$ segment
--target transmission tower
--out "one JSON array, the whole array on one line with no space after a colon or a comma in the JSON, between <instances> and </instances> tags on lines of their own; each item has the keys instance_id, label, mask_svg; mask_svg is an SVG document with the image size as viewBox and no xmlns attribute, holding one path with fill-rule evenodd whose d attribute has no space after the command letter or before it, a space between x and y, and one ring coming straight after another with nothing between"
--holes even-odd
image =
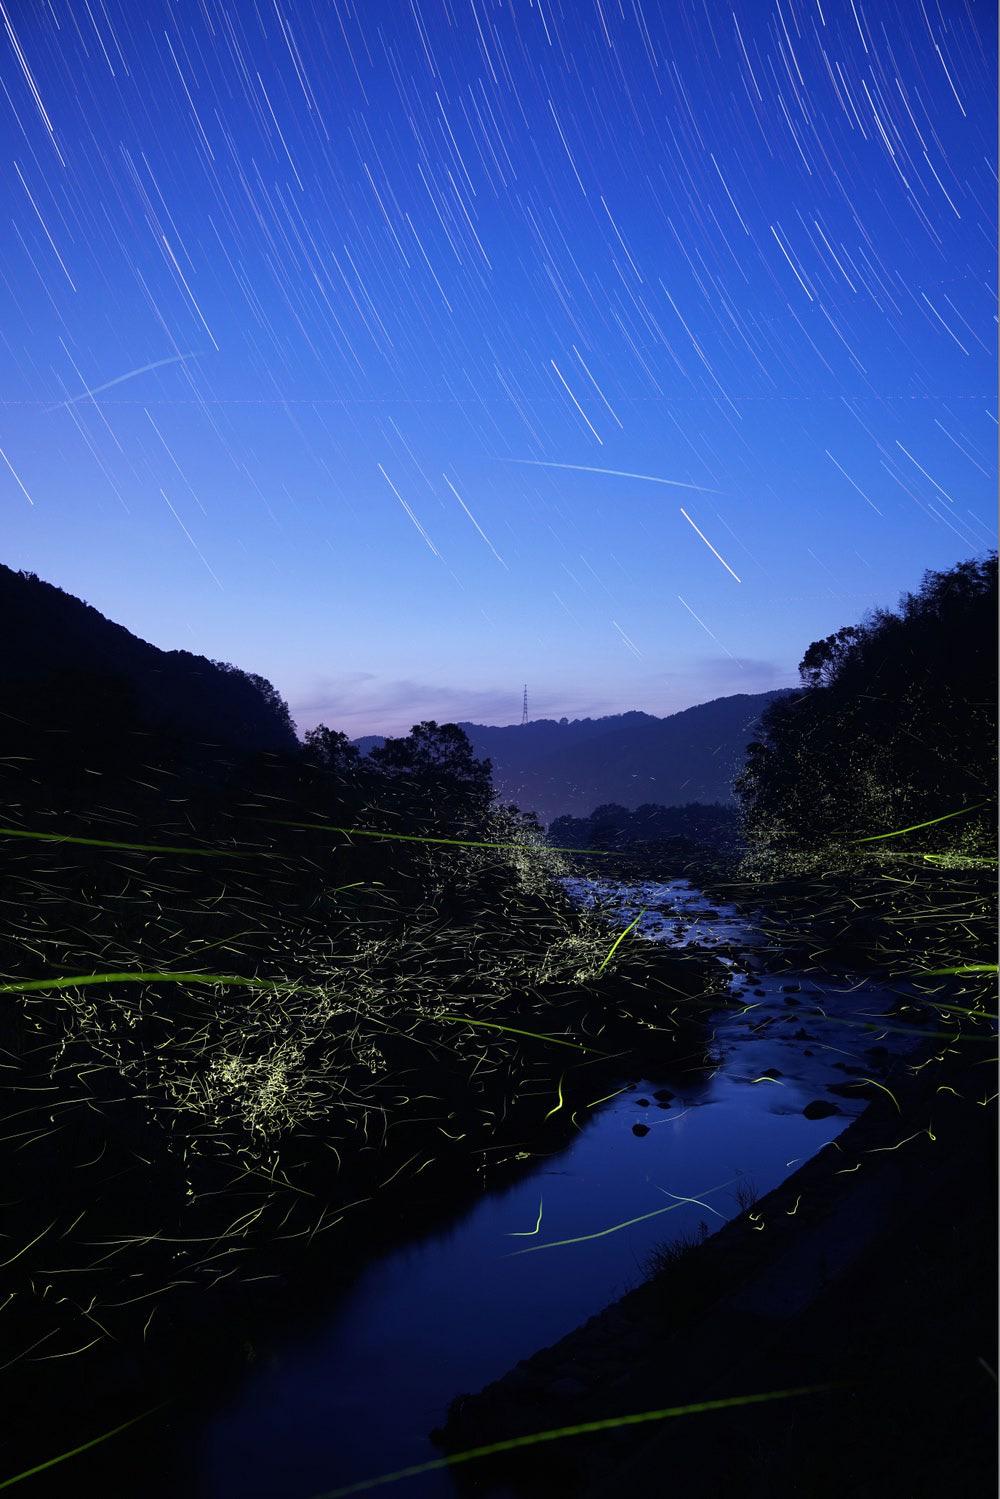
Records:
<instances>
[{"instance_id":1,"label":"transmission tower","mask_svg":"<svg viewBox=\"0 0 1000 1499\"><path fill-rule=\"evenodd\" d=\"M528 723L528 700L527 685L525 684L523 693L522 717L521 721L522 727Z\"/></svg>"}]
</instances>

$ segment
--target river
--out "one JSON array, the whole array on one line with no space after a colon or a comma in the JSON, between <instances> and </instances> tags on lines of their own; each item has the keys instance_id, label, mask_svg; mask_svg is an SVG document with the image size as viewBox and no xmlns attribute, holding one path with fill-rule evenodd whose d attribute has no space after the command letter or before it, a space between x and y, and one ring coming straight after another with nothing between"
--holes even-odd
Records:
<instances>
[{"instance_id":1,"label":"river","mask_svg":"<svg viewBox=\"0 0 1000 1499\"><path fill-rule=\"evenodd\" d=\"M570 892L582 903L611 898L625 921L645 910L638 929L654 941L724 947L731 970L730 1001L714 1015L713 1065L670 1081L667 1100L664 1081L622 1076L613 1095L589 1111L570 1144L506 1187L487 1192L445 1228L397 1248L368 1264L338 1308L259 1357L240 1384L185 1442L183 1491L204 1499L309 1499L336 1487L440 1456L428 1438L457 1394L475 1391L533 1352L555 1341L642 1279L650 1253L663 1241L710 1231L738 1213L741 1186L763 1196L846 1127L863 1103L836 1097L841 1112L819 1120L803 1117L803 1107L857 1072L873 1071L865 1048L907 1040L864 1029L895 997L859 981L817 981L816 974L762 976L754 955L760 936L730 907L714 905L686 882L616 886L574 879ZM448 1473L439 1471L406 1480L399 1493L413 1499L454 1494Z\"/></svg>"}]
</instances>

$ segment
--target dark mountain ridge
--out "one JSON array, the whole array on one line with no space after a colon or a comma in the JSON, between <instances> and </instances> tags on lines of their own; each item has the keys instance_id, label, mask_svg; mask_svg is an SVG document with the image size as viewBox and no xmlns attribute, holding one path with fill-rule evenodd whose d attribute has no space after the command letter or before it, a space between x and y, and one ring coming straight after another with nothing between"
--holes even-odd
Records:
<instances>
[{"instance_id":1,"label":"dark mountain ridge","mask_svg":"<svg viewBox=\"0 0 1000 1499\"><path fill-rule=\"evenodd\" d=\"M123 739L141 730L184 743L188 759L202 747L244 752L295 752L299 745L287 706L272 685L259 675L182 650L163 651L110 620L89 604L27 572L17 572L0 564L0 636L6 648L0 660L0 693L5 714L86 739L100 727L106 739L116 723ZM588 816L598 805L614 802L632 811L643 804L734 803L733 785L761 714L781 693L724 697L663 718L637 710L599 718L535 720L524 725L461 724L477 756L492 760L494 786L502 800L536 812L545 823L561 815ZM384 740L368 735L355 743L365 753Z\"/></svg>"},{"instance_id":2,"label":"dark mountain ridge","mask_svg":"<svg viewBox=\"0 0 1000 1499\"><path fill-rule=\"evenodd\" d=\"M0 685L10 713L18 717L18 703L44 709L45 720L70 729L82 727L81 716L120 708L149 730L164 730L185 740L240 750L288 751L296 749L297 739L286 704L268 680L233 666L182 650L163 651L103 616L97 609L29 572L18 572L0 564Z\"/></svg>"},{"instance_id":3,"label":"dark mountain ridge","mask_svg":"<svg viewBox=\"0 0 1000 1499\"><path fill-rule=\"evenodd\" d=\"M595 719L533 721L523 725L492 726L463 722L459 725L471 740L475 754L492 760L494 786L502 799L536 812L545 823L561 815L588 816L600 804L613 802L632 810L649 802L667 806L696 802L734 804L733 782L742 768L747 744L753 739L761 715L785 690L756 694L742 694L720 698L662 718L637 710ZM368 736L354 741L363 754L385 741L379 736Z\"/></svg>"}]
</instances>

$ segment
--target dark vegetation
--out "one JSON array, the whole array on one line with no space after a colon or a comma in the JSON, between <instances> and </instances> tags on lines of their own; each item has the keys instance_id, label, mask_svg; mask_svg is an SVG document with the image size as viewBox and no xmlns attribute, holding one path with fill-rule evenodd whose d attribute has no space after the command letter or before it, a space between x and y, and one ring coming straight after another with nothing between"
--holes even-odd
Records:
<instances>
[{"instance_id":1,"label":"dark vegetation","mask_svg":"<svg viewBox=\"0 0 1000 1499\"><path fill-rule=\"evenodd\" d=\"M566 814L585 818L593 808L612 801L633 810L645 804L735 803L733 785L762 712L783 695L782 691L751 695L735 695L699 705L664 718L636 711L594 719L535 720L523 725L493 726L461 722L477 755L491 758L495 788L504 800L535 811L543 823ZM375 735L356 741L364 753L381 743Z\"/></svg>"},{"instance_id":2,"label":"dark vegetation","mask_svg":"<svg viewBox=\"0 0 1000 1499\"><path fill-rule=\"evenodd\" d=\"M852 1225L878 1201L882 1229L859 1259L838 1274L838 1229L816 1229L825 1287L800 1315L775 1328L759 1321L746 1331L756 1344L752 1367L727 1330L702 1385L685 1383L684 1396L829 1381L820 1397L721 1417L710 1462L693 1428L662 1434L611 1459L614 1484L643 1488L669 1468L698 1471L701 1492L840 1494L987 1492L996 1482L996 1101L997 557L926 574L918 591L809 647L800 666L802 689L768 708L737 784L747 853L719 888L763 914L776 964L878 969L899 998L887 1022L912 1028L920 1049L837 1145L837 1161L827 1151L760 1205L757 1223L787 1231L793 1186L805 1184L792 1206L802 1232L811 1195L841 1202L840 1218ZM656 1256L652 1293L706 1313L732 1291L739 1257L689 1241ZM781 1263L791 1285L804 1252L793 1244ZM771 1267L775 1249L745 1233Z\"/></svg>"},{"instance_id":3,"label":"dark vegetation","mask_svg":"<svg viewBox=\"0 0 1000 1499\"><path fill-rule=\"evenodd\" d=\"M810 646L801 663L802 691L771 705L737 784L748 851L730 894L767 900L777 945L797 947L828 963L874 965L896 979L936 975L939 985L950 970L995 963L997 783L997 560L995 555L926 574L917 592L903 596L897 611L877 610L860 622ZM995 968L960 975L965 988L989 997L995 982Z\"/></svg>"},{"instance_id":4,"label":"dark vegetation","mask_svg":"<svg viewBox=\"0 0 1000 1499\"><path fill-rule=\"evenodd\" d=\"M548 840L556 848L604 850L622 855L609 866L617 873L630 868L634 860L642 866L668 868L676 875L687 875L699 883L735 863L744 851L740 816L735 806L693 803L673 807L645 804L633 810L614 803L597 807L588 818L559 817L549 825Z\"/></svg>"},{"instance_id":5,"label":"dark vegetation","mask_svg":"<svg viewBox=\"0 0 1000 1499\"><path fill-rule=\"evenodd\" d=\"M885 1000L857 1015L857 1053L882 1082L861 1076L830 1090L871 1100L848 1130L763 1200L741 1183L740 1216L706 1241L701 1231L665 1244L650 1258L648 1281L609 1311L615 1331L575 1350L585 1369L574 1396L520 1401L516 1376L453 1408L440 1443L451 1452L524 1432L598 1421L605 1430L488 1459L503 1491L533 1499L681 1488L693 1495L924 1496L991 1493L996 1485L996 765L997 562L995 556L926 575L917 592L808 648L801 665L802 690L777 700L764 715L738 783L744 853L719 868L709 891L744 908L771 941L756 957L773 970L800 974L865 970L884 981ZM635 832L640 814L605 805L585 820L564 819L549 831L565 842L592 840L641 858L646 880L671 879L678 866ZM814 1394L614 1430L618 1415L804 1387ZM880 1071L890 1052L866 1043L898 1029L914 1049ZM600 1374L604 1350L621 1351L630 1359L627 1373ZM551 1353L561 1375L573 1373L561 1344ZM695 809L668 809L678 820Z\"/></svg>"},{"instance_id":6,"label":"dark vegetation","mask_svg":"<svg viewBox=\"0 0 1000 1499\"><path fill-rule=\"evenodd\" d=\"M4 1438L0 1474L92 1435L171 1391L170 1351L188 1347L185 1380L211 1376L244 1298L304 1277L312 1253L328 1286L374 1234L406 1213L412 1228L463 1181L480 1183L562 1139L573 1104L635 1048L666 1058L698 1046L707 966L626 942L607 962L615 928L570 906L557 881L564 868L530 819L493 801L489 770L457 726L424 723L363 759L341 733L320 726L298 744L281 698L263 679L192 656L155 650L54 587L5 569L0 575L3 854L0 1061L4 1091L2 1283ZM567 1107L548 1122L560 1081Z\"/></svg>"},{"instance_id":7,"label":"dark vegetation","mask_svg":"<svg viewBox=\"0 0 1000 1499\"><path fill-rule=\"evenodd\" d=\"M4 1439L0 1474L67 1447L174 1392L181 1347L189 1382L232 1357L256 1295L277 1298L351 1272L373 1240L405 1216L410 1230L470 1182L496 1179L539 1148L557 1149L575 1102L636 1053L646 1069L701 1050L713 972L695 952L680 958L628 941L606 962L615 931L597 914L571 910L557 880L569 871L671 878L702 863L720 897L766 912L772 966L878 968L922 1007L895 1017L938 1038L933 1087L949 1097L966 1088L956 1069L976 1057L995 1010L995 761L996 559L928 576L916 595L808 649L799 692L772 701L737 785L742 806L604 804L587 818L564 817L545 841L534 819L496 801L488 765L460 726L426 723L362 756L343 734L320 725L299 745L281 697L261 678L182 652L159 652L58 590L27 576L0 571L3 880L0 1053L5 1102L2 1285ZM673 1284L713 1292L695 1244L662 1256ZM906 1306L884 1336L899 1340L918 1314ZM964 1260L982 1270L983 1226ZM552 843L599 851L564 858Z\"/></svg>"},{"instance_id":8,"label":"dark vegetation","mask_svg":"<svg viewBox=\"0 0 1000 1499\"><path fill-rule=\"evenodd\" d=\"M290 752L298 743L287 706L265 678L183 651L161 651L101 615L97 610L30 573L18 573L0 564L0 618L3 630L3 665L4 721L71 736L72 749L53 748L45 768L60 766L63 778L70 776L75 762L83 769L91 743L106 756L116 751L121 759L135 758L126 734L144 732L151 737L156 755L175 754L182 742L189 761L222 745L227 749ZM32 766L22 766L21 774L30 777Z\"/></svg>"},{"instance_id":9,"label":"dark vegetation","mask_svg":"<svg viewBox=\"0 0 1000 1499\"><path fill-rule=\"evenodd\" d=\"M814 854L819 846L847 845L930 822L934 827L908 834L908 848L926 844L940 850L992 852L995 829L997 742L996 687L997 641L997 567L995 555L986 561L968 561L946 572L928 573L917 592L903 596L898 611L878 610L862 621L810 646L799 665L803 691L774 702L761 719L761 734L749 745L746 768L737 782L749 836L777 855ZM947 825L939 820L957 812L964 814Z\"/></svg>"}]
</instances>

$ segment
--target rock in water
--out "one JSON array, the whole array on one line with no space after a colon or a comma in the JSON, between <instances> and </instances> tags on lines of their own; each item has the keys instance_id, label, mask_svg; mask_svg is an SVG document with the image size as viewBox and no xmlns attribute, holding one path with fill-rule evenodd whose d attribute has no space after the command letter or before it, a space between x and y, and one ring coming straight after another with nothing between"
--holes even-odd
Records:
<instances>
[{"instance_id":1,"label":"rock in water","mask_svg":"<svg viewBox=\"0 0 1000 1499\"><path fill-rule=\"evenodd\" d=\"M816 1099L807 1104L802 1111L804 1116L813 1120L827 1117L840 1113L839 1108L827 1100Z\"/></svg>"}]
</instances>

